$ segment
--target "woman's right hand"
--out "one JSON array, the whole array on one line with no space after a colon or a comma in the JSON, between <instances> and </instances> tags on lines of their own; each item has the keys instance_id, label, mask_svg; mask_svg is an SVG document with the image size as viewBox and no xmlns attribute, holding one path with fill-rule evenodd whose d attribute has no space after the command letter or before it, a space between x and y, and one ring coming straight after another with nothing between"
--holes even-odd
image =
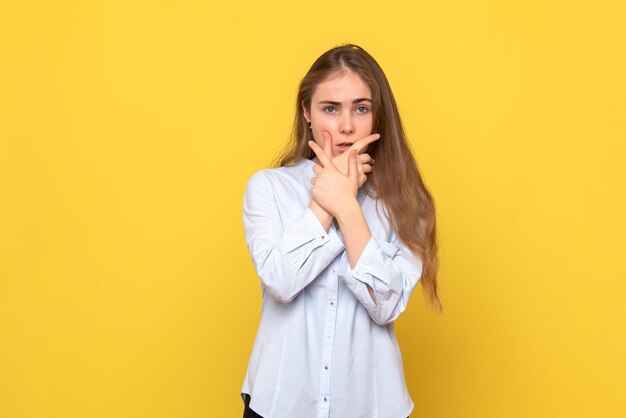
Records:
<instances>
[{"instance_id":1,"label":"woman's right hand","mask_svg":"<svg viewBox=\"0 0 626 418\"><path fill-rule=\"evenodd\" d=\"M359 184L359 188L367 181L367 174L373 171L374 160L368 153L361 153L369 144L379 139L380 135L376 133L359 139L353 143L351 147L346 150L341 154L333 158L333 141L329 132L323 130L324 138L324 146L323 151L331 160L335 166L342 174L347 175L348 173L348 159L350 151L354 149L357 151L357 161Z\"/></svg>"}]
</instances>

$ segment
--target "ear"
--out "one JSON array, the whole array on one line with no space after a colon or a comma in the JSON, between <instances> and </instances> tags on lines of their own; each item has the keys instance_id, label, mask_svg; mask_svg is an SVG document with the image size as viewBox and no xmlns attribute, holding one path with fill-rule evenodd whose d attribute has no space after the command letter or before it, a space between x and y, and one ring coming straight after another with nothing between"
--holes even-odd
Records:
<instances>
[{"instance_id":1,"label":"ear","mask_svg":"<svg viewBox=\"0 0 626 418\"><path fill-rule=\"evenodd\" d=\"M301 102L301 105L302 107L305 120L308 122L310 121L310 113L307 109L304 103L305 102Z\"/></svg>"}]
</instances>

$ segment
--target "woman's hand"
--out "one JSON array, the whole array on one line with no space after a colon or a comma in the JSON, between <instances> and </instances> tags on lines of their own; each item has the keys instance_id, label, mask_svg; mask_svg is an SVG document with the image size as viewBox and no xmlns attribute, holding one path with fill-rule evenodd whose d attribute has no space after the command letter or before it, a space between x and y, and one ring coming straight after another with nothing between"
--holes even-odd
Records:
<instances>
[{"instance_id":1,"label":"woman's hand","mask_svg":"<svg viewBox=\"0 0 626 418\"><path fill-rule=\"evenodd\" d=\"M342 214L351 212L359 208L358 202L356 198L359 185L359 177L357 161L357 149L352 149L345 151L348 155L347 168L347 174L343 174L334 164L332 159L332 148L327 146L323 150L313 141L307 142L316 155L321 165L316 164L313 168L317 176L311 180L313 187L311 191L314 200L325 210L336 218L340 218Z\"/></svg>"},{"instance_id":2,"label":"woman's hand","mask_svg":"<svg viewBox=\"0 0 626 418\"><path fill-rule=\"evenodd\" d=\"M374 161L369 154L365 153L361 154L366 146L380 138L380 134L372 134L355 141L349 149L345 151L337 157L333 157L332 151L333 147L333 141L329 132L323 130L324 138L324 153L329 156L335 166L339 169L342 174L347 175L348 171L348 156L351 150L357 150L357 164L358 170L359 188L364 184L367 179L367 174L372 172Z\"/></svg>"}]
</instances>

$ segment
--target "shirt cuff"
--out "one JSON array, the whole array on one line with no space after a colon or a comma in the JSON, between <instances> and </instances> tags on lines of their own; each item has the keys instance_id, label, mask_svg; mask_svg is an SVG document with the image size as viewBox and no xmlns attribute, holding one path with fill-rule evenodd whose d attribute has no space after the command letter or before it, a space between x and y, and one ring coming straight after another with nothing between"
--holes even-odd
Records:
<instances>
[{"instance_id":1,"label":"shirt cuff","mask_svg":"<svg viewBox=\"0 0 626 418\"><path fill-rule=\"evenodd\" d=\"M353 268L348 267L348 274L360 281L369 285L371 287L375 289L372 276L370 274L366 274L369 268L373 256L379 247L377 242L372 235L363 250L357 262Z\"/></svg>"},{"instance_id":2,"label":"shirt cuff","mask_svg":"<svg viewBox=\"0 0 626 418\"><path fill-rule=\"evenodd\" d=\"M312 210L307 206L299 217L286 229L283 237L282 246L284 253L288 253L305 244L315 240L318 245L331 244L329 250L333 251L337 251L344 247L341 240L334 230L326 231Z\"/></svg>"},{"instance_id":3,"label":"shirt cuff","mask_svg":"<svg viewBox=\"0 0 626 418\"><path fill-rule=\"evenodd\" d=\"M363 250L359 259L353 269L348 268L348 274L360 281L374 288L374 281L372 276L375 276L379 279L385 281L390 272L385 272L385 256L392 260L399 250L394 244L383 241L379 241L372 236Z\"/></svg>"}]
</instances>

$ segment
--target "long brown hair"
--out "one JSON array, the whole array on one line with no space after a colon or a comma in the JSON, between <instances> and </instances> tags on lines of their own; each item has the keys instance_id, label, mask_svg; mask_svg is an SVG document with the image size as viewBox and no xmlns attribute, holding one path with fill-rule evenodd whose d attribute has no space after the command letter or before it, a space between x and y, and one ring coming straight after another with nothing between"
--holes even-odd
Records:
<instances>
[{"instance_id":1,"label":"long brown hair","mask_svg":"<svg viewBox=\"0 0 626 418\"><path fill-rule=\"evenodd\" d=\"M275 159L275 166L288 166L303 158L312 159L315 155L308 145L308 130L303 107L310 110L312 96L318 84L335 72L349 69L358 74L370 88L372 93L373 132L380 134L380 139L369 145L367 152L376 161L375 168L368 176L368 193L382 200L389 212L389 220L401 241L422 261L422 274L420 282L432 307L441 310L442 306L438 294L437 279L438 263L435 208L433 199L423 182L405 133L391 88L385 75L378 63L361 47L349 43L327 51L316 60L299 85L296 103L296 111L291 140L284 152Z\"/></svg>"}]
</instances>

